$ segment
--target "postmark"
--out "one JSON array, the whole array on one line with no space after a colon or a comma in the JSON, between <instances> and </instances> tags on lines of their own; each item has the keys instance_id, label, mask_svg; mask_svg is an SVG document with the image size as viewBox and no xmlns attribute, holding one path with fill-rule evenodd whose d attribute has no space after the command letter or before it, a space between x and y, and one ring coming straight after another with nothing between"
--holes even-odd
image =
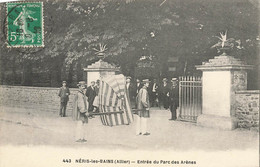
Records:
<instances>
[{"instance_id":1,"label":"postmark","mask_svg":"<svg viewBox=\"0 0 260 167\"><path fill-rule=\"evenodd\" d=\"M27 47L44 47L44 43L43 10L43 3L41 2L11 2L6 4L7 15L6 22L6 35L7 47L16 47L20 48Z\"/></svg>"}]
</instances>

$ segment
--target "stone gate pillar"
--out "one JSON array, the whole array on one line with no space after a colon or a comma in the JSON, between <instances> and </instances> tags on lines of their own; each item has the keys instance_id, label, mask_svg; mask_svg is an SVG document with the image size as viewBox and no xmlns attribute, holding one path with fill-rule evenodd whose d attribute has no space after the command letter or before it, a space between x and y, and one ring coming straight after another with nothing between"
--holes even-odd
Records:
<instances>
[{"instance_id":1,"label":"stone gate pillar","mask_svg":"<svg viewBox=\"0 0 260 167\"><path fill-rule=\"evenodd\" d=\"M103 77L110 75L114 75L119 73L120 71L120 69L111 64L110 64L106 62L101 59L100 60L90 65L85 68L83 68L85 77L87 82L87 85L90 85L91 81L95 81Z\"/></svg>"},{"instance_id":2,"label":"stone gate pillar","mask_svg":"<svg viewBox=\"0 0 260 167\"><path fill-rule=\"evenodd\" d=\"M237 120L235 117L235 91L247 89L247 74L246 70L252 69L252 66L246 65L240 60L233 57L229 56L224 52L222 55L214 57L214 59L211 59L207 62L205 62L201 65L196 66L197 69L202 71L203 78L202 82L203 86L202 91L202 100L203 98L202 107L202 115L199 116L197 120L197 124L202 126L209 127L213 127L230 130L237 128Z\"/></svg>"}]
</instances>

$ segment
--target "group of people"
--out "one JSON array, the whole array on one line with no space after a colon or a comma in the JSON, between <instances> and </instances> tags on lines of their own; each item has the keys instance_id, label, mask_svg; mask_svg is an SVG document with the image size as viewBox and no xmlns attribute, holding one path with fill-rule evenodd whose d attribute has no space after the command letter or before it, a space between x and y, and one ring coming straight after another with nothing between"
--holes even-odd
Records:
<instances>
[{"instance_id":1,"label":"group of people","mask_svg":"<svg viewBox=\"0 0 260 167\"><path fill-rule=\"evenodd\" d=\"M178 82L177 78L172 78L169 83L167 78L163 78L162 82L161 83L157 82L157 79L154 79L147 88L147 90L149 97L149 101L151 105L151 107L160 107L160 109L162 105L167 111L169 109L172 113L170 120L175 120L176 118L176 110L178 106L179 101L178 94L179 96L178 87ZM136 79L136 81L134 84L131 80L131 77L127 77L126 82L126 86L127 90L129 93L130 100L133 107L137 108L136 98L140 90L143 86L143 82L142 84L139 79Z\"/></svg>"},{"instance_id":2,"label":"group of people","mask_svg":"<svg viewBox=\"0 0 260 167\"><path fill-rule=\"evenodd\" d=\"M150 111L151 103L153 107L157 101L157 105L160 105L161 100L165 109L170 109L172 114L170 120L176 120L176 111L178 104L178 85L177 78L172 78L171 81L172 85L168 85L167 79L163 79L163 84L161 85L156 82L156 80L152 83L147 79L142 80L142 82L137 78L135 85L131 81L131 77L126 77L126 84L125 88L128 98L135 101L134 107L137 115L136 124L136 135L151 135L147 130L147 121L150 116ZM98 79L97 82L92 81L90 86L88 88L85 81L80 81L77 85L79 89L75 96L72 115L73 119L77 121L76 142L86 142L85 136L85 132L84 128L88 122L88 119L93 118L93 113L98 112L98 105L99 101L98 96L100 82ZM66 81L63 81L58 95L60 98L60 116L65 118L66 114L66 107L69 99L70 91L66 84Z\"/></svg>"},{"instance_id":3,"label":"group of people","mask_svg":"<svg viewBox=\"0 0 260 167\"><path fill-rule=\"evenodd\" d=\"M89 105L88 109L89 113L98 112L98 103L99 99L98 95L100 84L100 80L95 81L97 82L93 81L92 81L90 86L88 87L85 86L83 90L84 94L86 95L88 99L87 100ZM70 91L68 87L67 86L67 82L65 81L62 82L62 87L60 87L58 95L60 98L60 110L59 115L62 117L66 117L66 110L67 104L69 100ZM92 115L91 117L93 117Z\"/></svg>"},{"instance_id":4,"label":"group of people","mask_svg":"<svg viewBox=\"0 0 260 167\"><path fill-rule=\"evenodd\" d=\"M98 99L99 85L100 81L98 79L97 82L92 81L90 86L88 88L86 82L84 81L80 81L77 85L79 89L76 94L74 100L72 116L75 121L77 121L77 125L76 132L75 137L76 135L76 142L86 142L85 135L85 127L88 122L88 119L94 118L93 114L94 112L98 112ZM61 101L60 108L60 114L58 114L62 117L66 117L66 108L70 93L69 89L66 84L66 81L62 81L62 86L59 91L58 95L60 98L60 103Z\"/></svg>"},{"instance_id":5,"label":"group of people","mask_svg":"<svg viewBox=\"0 0 260 167\"><path fill-rule=\"evenodd\" d=\"M134 102L135 103L134 105L136 109L137 116L136 125L136 135L150 135L150 134L147 130L147 120L150 116L150 111L149 111L151 106L150 103L153 105L156 101L158 106L160 106L160 101L162 102L165 109L170 109L171 113L171 118L168 120L176 120L176 111L179 103L178 100L179 100L178 95L179 94L178 87L178 82L177 78L173 78L171 79L171 83L169 86L167 82L168 81L165 77L163 80L163 84L159 85L154 78L154 82L150 85L150 83L149 79L145 79L141 82L137 78L135 85L131 84L131 77L127 77L126 82L126 91L129 97L132 101L132 106Z\"/></svg>"}]
</instances>

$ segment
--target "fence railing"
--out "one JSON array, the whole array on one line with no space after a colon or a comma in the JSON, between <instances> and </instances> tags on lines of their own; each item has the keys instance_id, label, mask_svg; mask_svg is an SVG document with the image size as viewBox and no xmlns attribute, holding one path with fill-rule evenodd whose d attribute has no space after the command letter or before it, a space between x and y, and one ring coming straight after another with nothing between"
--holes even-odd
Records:
<instances>
[{"instance_id":1,"label":"fence railing","mask_svg":"<svg viewBox=\"0 0 260 167\"><path fill-rule=\"evenodd\" d=\"M179 77L179 108L180 112L179 119L182 120L196 122L197 118L201 113L202 115L202 77L196 76L181 76L183 77Z\"/></svg>"}]
</instances>

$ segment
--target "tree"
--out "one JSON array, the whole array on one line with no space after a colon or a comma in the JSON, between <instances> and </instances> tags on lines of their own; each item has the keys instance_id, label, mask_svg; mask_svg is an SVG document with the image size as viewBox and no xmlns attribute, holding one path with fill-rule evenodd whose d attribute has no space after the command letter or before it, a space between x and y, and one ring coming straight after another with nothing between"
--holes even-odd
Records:
<instances>
[{"instance_id":1,"label":"tree","mask_svg":"<svg viewBox=\"0 0 260 167\"><path fill-rule=\"evenodd\" d=\"M217 51L210 48L218 40L213 37L222 32L227 30L232 38L240 40L241 45L245 49L239 49L235 48L230 54L235 56L242 55L239 57L250 63L254 63L259 48L258 25L254 18L259 18L258 13L258 8L250 2L243 0L228 2L218 0L211 2L204 0L195 0L191 1L185 0L164 0L160 1L156 0L94 0L84 1L56 0L44 2L45 11L44 15L45 25L45 47L38 49L7 49L2 45L0 52L1 56L1 63L10 62L14 58L10 55L16 56L17 67L14 71L20 71L23 63L27 67L26 63L32 64L32 72L49 72L50 86L56 86L63 79L73 78L78 80L82 79L82 75L75 66L79 65L83 67L97 60L96 51L100 45L107 47L104 52L105 60L121 67L122 71L125 75L134 75L134 71L136 64L142 56L153 56L157 64L155 70L162 75L167 69L167 62L169 57L178 57L180 61L179 64L180 71L177 75L183 75L194 72L194 65L201 64L201 62L218 55ZM4 5L1 3L1 16L5 14ZM1 71L1 78L7 73ZM5 38L1 36L1 45ZM37 67L33 64L40 64Z\"/></svg>"}]
</instances>

